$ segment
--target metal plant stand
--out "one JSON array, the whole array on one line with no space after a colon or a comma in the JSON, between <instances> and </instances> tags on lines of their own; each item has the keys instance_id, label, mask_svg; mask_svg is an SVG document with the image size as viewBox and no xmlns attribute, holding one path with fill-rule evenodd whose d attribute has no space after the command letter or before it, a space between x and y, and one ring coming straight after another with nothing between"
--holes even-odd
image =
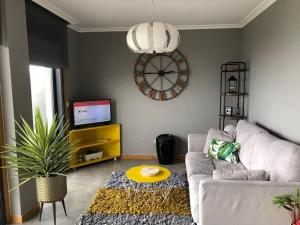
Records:
<instances>
[{"instance_id":1,"label":"metal plant stand","mask_svg":"<svg viewBox=\"0 0 300 225\"><path fill-rule=\"evenodd\" d=\"M243 119L247 119L245 108L245 101L248 94L246 90L246 74L247 70L245 62L228 62L221 65L221 70L220 93L220 99L219 122L219 128L223 130L226 125L226 121L229 120L238 122L238 121Z\"/></svg>"},{"instance_id":2,"label":"metal plant stand","mask_svg":"<svg viewBox=\"0 0 300 225\"><path fill-rule=\"evenodd\" d=\"M56 225L56 202L40 202L40 210L39 221L41 221L42 214L43 210L44 203L52 203L53 213L54 221L54 225ZM62 204L64 211L66 217L67 215L64 199L63 198L62 200L59 201L62 203Z\"/></svg>"}]
</instances>

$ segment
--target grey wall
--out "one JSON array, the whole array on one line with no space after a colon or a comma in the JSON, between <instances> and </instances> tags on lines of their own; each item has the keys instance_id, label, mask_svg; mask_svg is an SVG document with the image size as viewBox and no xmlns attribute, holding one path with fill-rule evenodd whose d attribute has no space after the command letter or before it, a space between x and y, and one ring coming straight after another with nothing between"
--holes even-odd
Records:
<instances>
[{"instance_id":1,"label":"grey wall","mask_svg":"<svg viewBox=\"0 0 300 225\"><path fill-rule=\"evenodd\" d=\"M300 134L299 130L300 122L300 106L299 102L300 96L300 34L299 30L300 24L300 0L279 0L262 14L249 24L243 31L243 58L249 63L250 71L250 82L249 115L251 121L257 122L278 133L284 137L300 143Z\"/></svg>"},{"instance_id":2,"label":"grey wall","mask_svg":"<svg viewBox=\"0 0 300 225\"><path fill-rule=\"evenodd\" d=\"M4 32L5 36L3 44L0 49L0 59L1 91L1 95L3 106L4 117L5 139L6 143L11 142L11 138L15 137L14 120L19 120L21 115L32 125L31 96L29 70L29 60L28 53L27 32L25 14L25 0L1 0L1 17L4 18L5 26L1 26L1 30L5 28ZM30 182L10 193L11 209L11 215L23 215L29 211L32 207L36 205L36 195L34 182ZM11 177L9 182L11 187L19 183L17 177Z\"/></svg>"},{"instance_id":3,"label":"grey wall","mask_svg":"<svg viewBox=\"0 0 300 225\"><path fill-rule=\"evenodd\" d=\"M73 99L75 96L72 95L76 95L76 86L77 86L74 82L79 75L79 66L81 62L79 60L80 56L79 47L80 49L79 37L79 33L76 32L71 29L68 29L68 34L67 32L68 38L68 63L69 65L67 69L64 69L64 77L66 86L65 89L66 95L67 95L69 99Z\"/></svg>"},{"instance_id":4,"label":"grey wall","mask_svg":"<svg viewBox=\"0 0 300 225\"><path fill-rule=\"evenodd\" d=\"M2 0L0 0L0 16L1 14L0 19L0 45L3 45L5 41L4 39L5 35L4 33L5 31L4 26L5 28L5 23L4 18L5 20L4 11L4 1Z\"/></svg>"},{"instance_id":5,"label":"grey wall","mask_svg":"<svg viewBox=\"0 0 300 225\"><path fill-rule=\"evenodd\" d=\"M227 61L240 59L241 36L241 29L230 29L226 30L211 30L181 31L181 42L179 48L188 60L191 71L189 83L187 87L180 96L170 101L162 102L150 100L139 91L134 81L133 72L134 65L138 55L130 52L126 44L126 32L102 33L83 33L79 35L79 42L77 46L79 50L79 74L68 75L69 101L80 99L112 98L113 102L114 120L122 124L123 154L155 154L154 140L157 135L164 133L172 133L178 137L177 154L182 154L186 152L186 138L188 133L206 132L211 127L218 127L219 87L220 77L219 73L220 65ZM72 43L76 43L74 36Z\"/></svg>"}]
</instances>

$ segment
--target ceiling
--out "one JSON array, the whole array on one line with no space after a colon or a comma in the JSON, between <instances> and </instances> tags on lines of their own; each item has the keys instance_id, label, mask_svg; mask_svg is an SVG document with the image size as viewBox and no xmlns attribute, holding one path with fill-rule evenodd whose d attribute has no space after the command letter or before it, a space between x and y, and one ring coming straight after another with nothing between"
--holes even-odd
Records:
<instances>
[{"instance_id":1,"label":"ceiling","mask_svg":"<svg viewBox=\"0 0 300 225\"><path fill-rule=\"evenodd\" d=\"M178 29L209 29L232 28L242 28L277 0L154 0L155 10L155 20L169 23L178 27ZM128 30L133 24L150 21L152 17L152 7L151 0L32 0L46 8L69 22L71 28L80 32L122 31Z\"/></svg>"}]
</instances>

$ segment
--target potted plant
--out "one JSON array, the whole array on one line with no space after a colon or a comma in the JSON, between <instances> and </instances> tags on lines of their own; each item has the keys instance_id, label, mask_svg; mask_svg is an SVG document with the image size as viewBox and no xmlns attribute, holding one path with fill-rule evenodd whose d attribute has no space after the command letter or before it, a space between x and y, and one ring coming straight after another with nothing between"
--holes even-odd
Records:
<instances>
[{"instance_id":1,"label":"potted plant","mask_svg":"<svg viewBox=\"0 0 300 225\"><path fill-rule=\"evenodd\" d=\"M19 138L15 140L15 145L9 145L5 146L5 150L1 155L2 158L6 160L7 168L11 168L18 171L20 182L19 186L24 184L32 179L36 179L37 197L39 202L54 202L63 199L67 193L67 186L65 174L69 167L70 156L76 144L75 142L70 143L67 135L69 123L64 124L63 116L55 116L51 125L46 122L44 122L40 111L37 107L35 114L34 123L34 129L21 117L21 122L20 124L16 122L16 133Z\"/></svg>"},{"instance_id":2,"label":"potted plant","mask_svg":"<svg viewBox=\"0 0 300 225\"><path fill-rule=\"evenodd\" d=\"M274 204L280 208L282 207L287 210L290 214L292 221L291 225L300 225L300 192L299 188L293 193L286 194L279 196L275 196L272 201L273 203Z\"/></svg>"}]
</instances>

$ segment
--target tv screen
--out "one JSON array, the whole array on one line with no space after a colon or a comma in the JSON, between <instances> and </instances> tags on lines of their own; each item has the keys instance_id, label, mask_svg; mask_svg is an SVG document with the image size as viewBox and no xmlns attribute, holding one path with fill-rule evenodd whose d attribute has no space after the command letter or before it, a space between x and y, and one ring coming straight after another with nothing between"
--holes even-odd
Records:
<instances>
[{"instance_id":1,"label":"tv screen","mask_svg":"<svg viewBox=\"0 0 300 225\"><path fill-rule=\"evenodd\" d=\"M104 123L111 122L111 100L96 100L94 101L85 101L75 102L73 103L74 119L74 125L75 127L88 125Z\"/></svg>"}]
</instances>

